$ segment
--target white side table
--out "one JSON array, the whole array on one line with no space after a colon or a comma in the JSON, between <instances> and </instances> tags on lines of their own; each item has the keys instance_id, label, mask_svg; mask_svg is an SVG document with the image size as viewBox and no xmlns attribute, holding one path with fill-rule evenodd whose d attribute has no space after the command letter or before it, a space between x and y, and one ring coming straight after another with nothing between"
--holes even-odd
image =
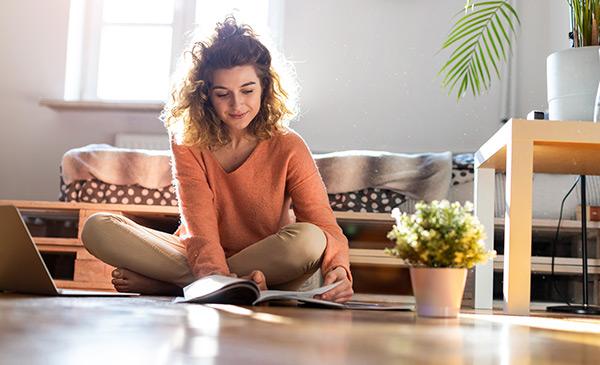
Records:
<instances>
[{"instance_id":1,"label":"white side table","mask_svg":"<svg viewBox=\"0 0 600 365\"><path fill-rule=\"evenodd\" d=\"M600 175L600 124L590 122L570 121L548 121L511 119L490 138L475 154L475 212L487 231L486 248L493 248L495 183L494 178L496 170L506 172L506 198L503 285L503 306L505 314L528 315L530 303L532 201L532 172L581 175ZM493 262L476 266L475 287L475 308L491 308L492 302L493 274Z\"/></svg>"}]
</instances>

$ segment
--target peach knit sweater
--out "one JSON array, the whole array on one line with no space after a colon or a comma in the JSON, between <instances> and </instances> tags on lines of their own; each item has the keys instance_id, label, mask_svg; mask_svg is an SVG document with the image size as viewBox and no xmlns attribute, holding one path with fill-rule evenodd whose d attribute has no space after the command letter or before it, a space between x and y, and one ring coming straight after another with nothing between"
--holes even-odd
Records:
<instances>
[{"instance_id":1,"label":"peach knit sweater","mask_svg":"<svg viewBox=\"0 0 600 365\"><path fill-rule=\"evenodd\" d=\"M309 150L303 139L292 129L285 134L277 135L269 139L260 141L245 162L235 170L227 173L208 149L192 148L172 143L172 170L179 201L181 225L175 234L180 237L186 249L189 264L197 278L212 274L230 274L226 259L256 242L279 231L284 226L294 222L289 213L291 203L297 221L313 223L322 229L326 237L327 243L321 267L323 274L338 266L343 266L350 279L348 242L337 223L330 207L324 184Z\"/></svg>"}]
</instances>

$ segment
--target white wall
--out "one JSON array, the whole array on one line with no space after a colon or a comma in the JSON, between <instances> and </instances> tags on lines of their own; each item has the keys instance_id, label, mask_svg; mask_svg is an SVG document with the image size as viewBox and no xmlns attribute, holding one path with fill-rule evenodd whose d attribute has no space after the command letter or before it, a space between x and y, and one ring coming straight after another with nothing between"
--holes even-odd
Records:
<instances>
[{"instance_id":1,"label":"white wall","mask_svg":"<svg viewBox=\"0 0 600 365\"><path fill-rule=\"evenodd\" d=\"M447 96L436 74L448 53L436 54L451 24L451 16L463 6L465 0L439 0L432 3L410 0L287 0L284 11L284 53L295 63L302 88L302 118L292 125L305 137L314 151L330 151L344 149L373 149L400 152L441 151L474 151L500 126L501 101L500 82L488 94L475 99L469 97L457 104L453 96ZM159 133L163 128L154 113L98 112L59 112L37 105L40 98L59 98L63 95L64 72L69 4L68 0L37 1L33 0L4 0L0 14L0 77L0 108L3 112L0 137L0 199L37 199L56 200L58 193L58 170L61 157L66 150L91 143L112 143L116 132ZM523 117L533 106L545 107L545 58L556 44L552 22L544 19L561 18L562 0L521 0L519 4L523 26L518 51L517 66L521 68L516 79L515 113Z\"/></svg>"},{"instance_id":2,"label":"white wall","mask_svg":"<svg viewBox=\"0 0 600 365\"><path fill-rule=\"evenodd\" d=\"M521 18L521 27L517 41L515 65L517 71L514 81L516 85L516 91L513 95L514 109L514 115L524 117L532 110L547 110L546 73L546 57L554 52L570 47L568 36L570 30L569 17L569 10L567 1L561 0L518 0L517 9Z\"/></svg>"},{"instance_id":3,"label":"white wall","mask_svg":"<svg viewBox=\"0 0 600 365\"><path fill-rule=\"evenodd\" d=\"M456 98L440 88L441 79L436 75L449 53L436 54L452 23L450 17L464 6L464 0L436 1L433 12L431 2L404 0L363 0L329 1L290 1L286 4L285 41L285 54L297 63L297 70L303 90L302 94L303 118L295 125L315 150L372 149L400 152L443 151L473 151L500 126L499 103L499 88L495 87L487 94L475 100L469 97L457 104Z\"/></svg>"}]
</instances>

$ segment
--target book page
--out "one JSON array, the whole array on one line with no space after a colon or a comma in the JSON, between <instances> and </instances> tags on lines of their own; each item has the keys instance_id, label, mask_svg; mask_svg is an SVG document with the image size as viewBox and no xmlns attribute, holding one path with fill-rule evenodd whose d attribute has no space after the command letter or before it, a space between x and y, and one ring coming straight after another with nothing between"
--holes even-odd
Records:
<instances>
[{"instance_id":1,"label":"book page","mask_svg":"<svg viewBox=\"0 0 600 365\"><path fill-rule=\"evenodd\" d=\"M321 287L312 290L306 291L291 291L271 290L261 291L260 296L255 304L266 301L272 299L312 299L315 295L319 295L324 293L337 286L342 282L340 281Z\"/></svg>"},{"instance_id":2,"label":"book page","mask_svg":"<svg viewBox=\"0 0 600 365\"><path fill-rule=\"evenodd\" d=\"M184 294L184 298L187 300L200 299L208 296L217 297L231 288L236 287L243 286L255 292L257 298L259 291L257 285L252 281L244 279L218 275L211 275L199 279L183 288Z\"/></svg>"},{"instance_id":3,"label":"book page","mask_svg":"<svg viewBox=\"0 0 600 365\"><path fill-rule=\"evenodd\" d=\"M405 311L414 311L416 305L412 304L401 304L379 303L373 303L357 301L350 301L344 303L344 309L361 310L372 310Z\"/></svg>"}]
</instances>

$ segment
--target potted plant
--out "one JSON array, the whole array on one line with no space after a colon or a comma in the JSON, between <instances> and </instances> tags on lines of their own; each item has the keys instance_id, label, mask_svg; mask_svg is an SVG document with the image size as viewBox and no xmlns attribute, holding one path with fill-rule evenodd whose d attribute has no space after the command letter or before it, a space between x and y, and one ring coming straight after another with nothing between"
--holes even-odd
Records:
<instances>
[{"instance_id":1,"label":"potted plant","mask_svg":"<svg viewBox=\"0 0 600 365\"><path fill-rule=\"evenodd\" d=\"M457 99L461 98L470 90L474 97L490 87L493 72L500 78L500 64L506 61L512 46L512 39L520 20L516 11L507 0L466 0L464 13L453 26L441 49L454 49L439 72L443 76L442 86L448 89L448 94L457 89ZM550 119L572 119L591 120L600 73L597 69L599 64L598 57L600 5L600 0L565 0L569 3L572 28L570 35L574 49L557 52L548 58L548 89L549 111Z\"/></svg>"},{"instance_id":2,"label":"potted plant","mask_svg":"<svg viewBox=\"0 0 600 365\"><path fill-rule=\"evenodd\" d=\"M600 0L570 0L572 31L571 35L573 48L562 50L549 55L547 59L547 78L548 108L549 118L556 120L593 120L596 96L600 80L599 37L598 19L600 15Z\"/></svg>"},{"instance_id":3,"label":"potted plant","mask_svg":"<svg viewBox=\"0 0 600 365\"><path fill-rule=\"evenodd\" d=\"M472 213L474 207L469 201L463 206L457 202L451 203L445 200L435 201L428 204L421 202L416 204L416 210L414 214L401 213L397 207L391 212L396 222L387 237L395 242L395 247L386 249L386 253L403 259L410 265L411 282L416 301L418 315L432 317L456 317L459 311L464 289L468 269L493 257L495 252L486 250L483 243L485 236L483 227Z\"/></svg>"}]
</instances>

